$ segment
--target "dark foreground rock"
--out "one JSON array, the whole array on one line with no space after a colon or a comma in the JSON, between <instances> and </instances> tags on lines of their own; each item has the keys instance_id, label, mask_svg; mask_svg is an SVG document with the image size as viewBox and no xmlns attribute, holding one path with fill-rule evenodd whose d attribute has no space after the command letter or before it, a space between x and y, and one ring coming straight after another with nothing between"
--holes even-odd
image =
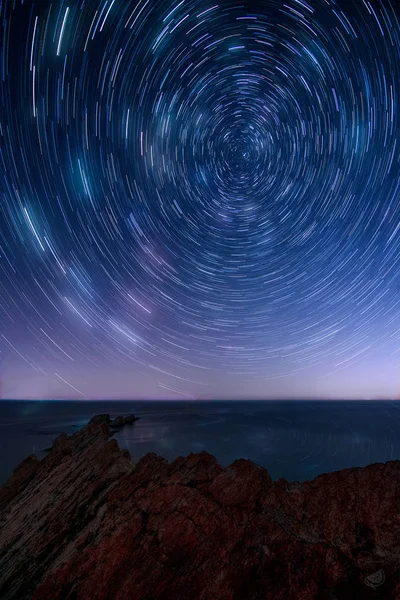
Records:
<instances>
[{"instance_id":1,"label":"dark foreground rock","mask_svg":"<svg viewBox=\"0 0 400 600\"><path fill-rule=\"evenodd\" d=\"M96 424L106 423L111 429L117 429L125 426L126 425L131 425L140 418L134 415L130 415L123 417L124 416L119 416L112 420L109 414L100 414L93 417L90 422L91 424L95 423Z\"/></svg>"},{"instance_id":2,"label":"dark foreground rock","mask_svg":"<svg viewBox=\"0 0 400 600\"><path fill-rule=\"evenodd\" d=\"M41 461L29 456L16 470L9 482L0 489L0 599L5 600L353 600L400 598L400 462L396 461L323 475L304 483L273 482L266 470L247 460L238 460L224 470L208 453L192 454L169 463L155 454L148 454L134 466L128 453L120 450L115 440L111 440L108 422L93 422L76 434L57 438L49 454Z\"/></svg>"}]
</instances>

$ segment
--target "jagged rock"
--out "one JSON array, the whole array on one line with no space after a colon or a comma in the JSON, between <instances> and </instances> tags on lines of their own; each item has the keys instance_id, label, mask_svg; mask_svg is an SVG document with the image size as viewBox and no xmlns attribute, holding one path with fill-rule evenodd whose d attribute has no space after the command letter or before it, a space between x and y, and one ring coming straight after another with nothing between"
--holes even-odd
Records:
<instances>
[{"instance_id":1,"label":"jagged rock","mask_svg":"<svg viewBox=\"0 0 400 600\"><path fill-rule=\"evenodd\" d=\"M9 481L0 491L0 597L4 600L309 600L399 599L400 584L400 462L396 461L323 475L305 483L273 482L266 470L247 460L238 460L224 470L206 451L170 462L154 454L148 454L134 466L127 452L121 452L115 440L110 441L109 421L103 416L72 436L60 436L42 462L31 456L17 468ZM376 573L381 570L378 587Z\"/></svg>"},{"instance_id":2,"label":"jagged rock","mask_svg":"<svg viewBox=\"0 0 400 600\"><path fill-rule=\"evenodd\" d=\"M116 419L110 421L110 427L115 428L120 428L126 425L128 425L133 424L136 420L140 419L139 418L132 414L125 417L119 416L115 418Z\"/></svg>"},{"instance_id":3,"label":"jagged rock","mask_svg":"<svg viewBox=\"0 0 400 600\"><path fill-rule=\"evenodd\" d=\"M115 419L111 419L110 414L100 414L93 417L89 423L92 424L106 423L112 428L117 429L127 425L133 424L139 418L132 414L124 417L120 416L116 417Z\"/></svg>"},{"instance_id":4,"label":"jagged rock","mask_svg":"<svg viewBox=\"0 0 400 600\"><path fill-rule=\"evenodd\" d=\"M109 414L97 414L99 415L96 415L90 420L89 424L105 423L109 424L111 420L111 418Z\"/></svg>"},{"instance_id":5,"label":"jagged rock","mask_svg":"<svg viewBox=\"0 0 400 600\"><path fill-rule=\"evenodd\" d=\"M25 459L14 469L12 478L2 487L0 487L0 510L24 489L27 485L34 477L40 464L40 462L35 455L30 455Z\"/></svg>"}]
</instances>

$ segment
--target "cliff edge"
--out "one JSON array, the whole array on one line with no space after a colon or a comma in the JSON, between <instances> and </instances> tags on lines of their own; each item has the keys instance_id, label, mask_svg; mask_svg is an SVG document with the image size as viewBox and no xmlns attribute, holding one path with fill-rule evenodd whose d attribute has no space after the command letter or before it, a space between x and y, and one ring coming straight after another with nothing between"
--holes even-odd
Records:
<instances>
[{"instance_id":1,"label":"cliff edge","mask_svg":"<svg viewBox=\"0 0 400 600\"><path fill-rule=\"evenodd\" d=\"M304 483L274 482L266 470L247 460L238 460L223 469L213 457L205 452L178 458L171 463L154 454L148 454L134 465L128 453L120 450L107 422L94 420L72 437L62 435L56 439L48 455L41 461L32 456L21 463L11 478L0 490L0 597L5 600L335 600L381 598L400 599L400 462L396 461L326 474Z\"/></svg>"}]
</instances>

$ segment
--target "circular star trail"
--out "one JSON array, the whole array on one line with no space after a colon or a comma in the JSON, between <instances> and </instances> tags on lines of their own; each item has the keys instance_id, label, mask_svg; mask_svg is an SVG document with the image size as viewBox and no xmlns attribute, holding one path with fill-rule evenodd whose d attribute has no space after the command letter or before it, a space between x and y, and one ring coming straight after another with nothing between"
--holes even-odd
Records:
<instances>
[{"instance_id":1,"label":"circular star trail","mask_svg":"<svg viewBox=\"0 0 400 600\"><path fill-rule=\"evenodd\" d=\"M266 395L281 388L288 395L311 391L311 379L338 383L337 389L356 393L354 385L383 364L397 368L400 333L400 222L399 133L400 31L398 7L388 1L272 0L265 2L186 0L178 2L108 0L1 4L0 121L1 208L0 212L0 338L1 375L9 395L42 394L100 396L107 380L119 395L182 394L190 398L229 395L241 382L241 394Z\"/></svg>"}]
</instances>

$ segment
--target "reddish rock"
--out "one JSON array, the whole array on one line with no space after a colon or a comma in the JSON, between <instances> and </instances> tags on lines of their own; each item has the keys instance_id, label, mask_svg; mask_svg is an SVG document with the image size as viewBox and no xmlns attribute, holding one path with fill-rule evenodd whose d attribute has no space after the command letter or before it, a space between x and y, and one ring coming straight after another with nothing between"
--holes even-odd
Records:
<instances>
[{"instance_id":1,"label":"reddish rock","mask_svg":"<svg viewBox=\"0 0 400 600\"><path fill-rule=\"evenodd\" d=\"M400 461L322 475L306 483L273 482L266 470L247 460L238 460L224 470L206 451L170 462L154 454L147 454L135 466L126 451L120 451L115 440L109 440L111 433L107 420L99 419L72 436L59 436L45 459L28 458L17 468L9 481L0 491L0 599L5 600L311 600L400 599ZM384 581L377 587L368 586L364 579L382 569L384 578L370 577L369 582Z\"/></svg>"}]
</instances>

